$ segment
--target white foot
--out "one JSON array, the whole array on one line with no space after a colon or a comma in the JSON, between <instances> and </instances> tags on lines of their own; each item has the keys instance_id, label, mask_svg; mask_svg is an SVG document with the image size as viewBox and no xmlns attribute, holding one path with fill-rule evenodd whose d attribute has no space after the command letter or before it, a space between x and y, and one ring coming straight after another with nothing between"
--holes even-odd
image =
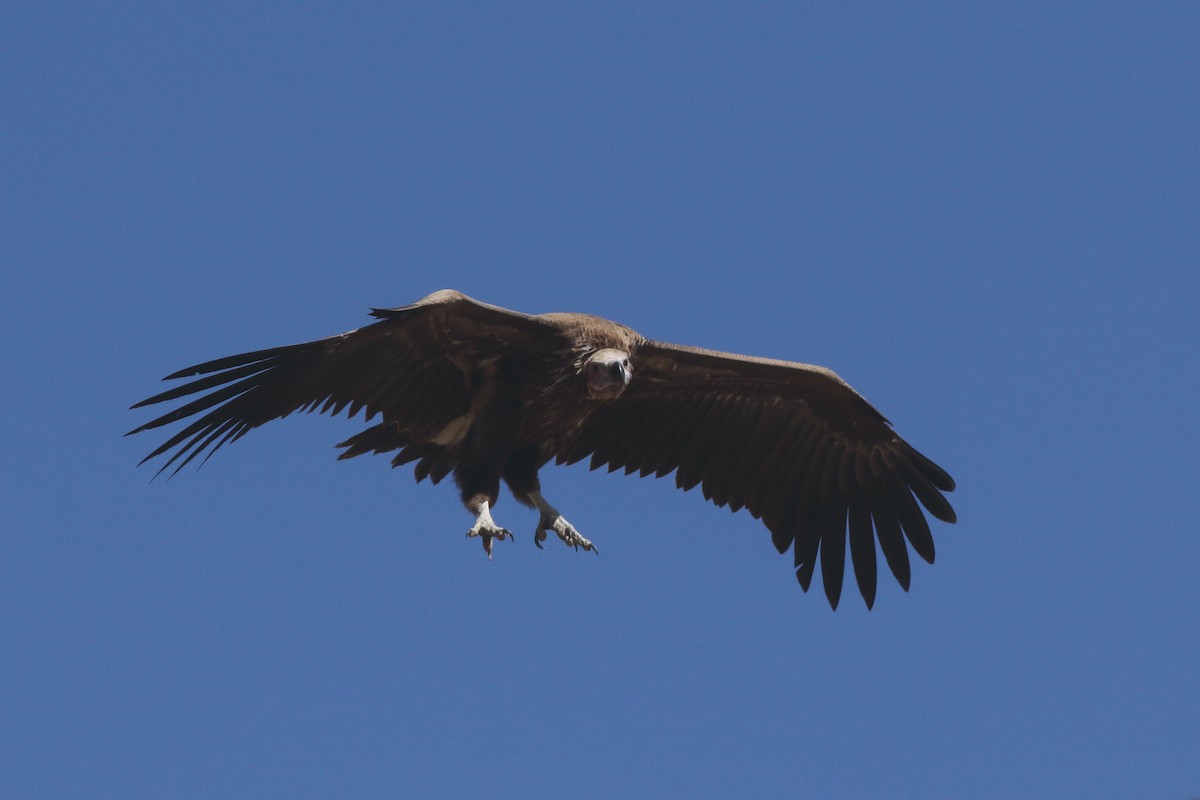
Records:
<instances>
[{"instance_id":1,"label":"white foot","mask_svg":"<svg viewBox=\"0 0 1200 800\"><path fill-rule=\"evenodd\" d=\"M555 509L536 491L529 496L540 513L539 523L534 538L536 547L542 548L542 542L546 540L548 531L553 531L564 543L577 549L581 548L586 551L592 551L598 554L598 549L592 542L585 538Z\"/></svg>"},{"instance_id":2,"label":"white foot","mask_svg":"<svg viewBox=\"0 0 1200 800\"><path fill-rule=\"evenodd\" d=\"M488 504L485 500L481 505L474 525L466 533L466 537L480 537L490 561L492 557L493 540L513 539L513 534L508 530L500 527L492 520Z\"/></svg>"}]
</instances>

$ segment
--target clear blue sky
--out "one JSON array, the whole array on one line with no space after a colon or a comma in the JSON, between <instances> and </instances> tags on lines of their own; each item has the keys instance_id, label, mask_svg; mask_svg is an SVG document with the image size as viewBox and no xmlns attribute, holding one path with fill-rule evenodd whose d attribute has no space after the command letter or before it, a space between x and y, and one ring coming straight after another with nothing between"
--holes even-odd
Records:
<instances>
[{"instance_id":1,"label":"clear blue sky","mask_svg":"<svg viewBox=\"0 0 1200 800\"><path fill-rule=\"evenodd\" d=\"M41 3L7 8L0 31L0 286L5 456L0 533L0 794L13 798L752 797L1185 798L1200 794L1200 548L1197 527L1200 371L1200 7L1195 4L834 4L435 4L203 4ZM938 563L916 565L908 595L887 578L869 614L850 590L839 611L800 589L762 526L660 482L561 468L543 473L546 495L603 551L600 557L532 546L534 514L504 497L496 516L520 535L487 562L452 486L420 485L379 458L336 463L333 444L361 426L308 416L269 425L167 483L134 465L160 439L120 435L148 417L126 410L173 370L209 358L333 334L365 323L368 306L401 305L445 286L521 311L593 311L655 338L826 365L839 372L957 479L958 526L935 525Z\"/></svg>"}]
</instances>

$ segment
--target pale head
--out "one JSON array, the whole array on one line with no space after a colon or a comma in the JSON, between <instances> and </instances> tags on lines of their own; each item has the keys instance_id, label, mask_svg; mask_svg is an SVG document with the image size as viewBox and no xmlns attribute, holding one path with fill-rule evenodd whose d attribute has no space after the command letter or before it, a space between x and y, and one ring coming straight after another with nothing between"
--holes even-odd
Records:
<instances>
[{"instance_id":1,"label":"pale head","mask_svg":"<svg viewBox=\"0 0 1200 800\"><path fill-rule=\"evenodd\" d=\"M596 399L612 399L618 397L630 382L632 375L629 356L627 352L613 348L605 348L592 353L583 364L583 371L589 395Z\"/></svg>"}]
</instances>

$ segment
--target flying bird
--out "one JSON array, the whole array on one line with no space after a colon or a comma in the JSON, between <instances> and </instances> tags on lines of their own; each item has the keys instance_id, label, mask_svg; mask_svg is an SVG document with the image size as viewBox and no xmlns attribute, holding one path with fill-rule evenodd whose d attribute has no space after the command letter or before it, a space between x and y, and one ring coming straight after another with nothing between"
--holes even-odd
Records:
<instances>
[{"instance_id":1,"label":"flying bird","mask_svg":"<svg viewBox=\"0 0 1200 800\"><path fill-rule=\"evenodd\" d=\"M574 548L597 549L541 495L538 472L548 462L572 464L590 456L590 467L663 477L674 472L676 486L687 491L699 485L706 500L761 518L781 555L792 548L796 577L807 592L819 559L825 595L835 610L842 590L847 541L858 588L869 609L877 592L876 540L890 570L906 592L910 582L909 546L929 564L934 561L934 542L921 506L938 519L952 524L957 517L943 494L955 488L950 475L899 437L881 414L832 371L818 366L733 354L651 340L616 322L582 313L526 314L483 303L452 290L441 290L405 307L371 310L375 323L326 339L234 355L185 368L163 379L193 379L134 405L133 409L188 397L183 404L128 433L133 434L194 418L142 460L169 455L158 473L174 466L174 472L267 422L300 411L355 415L377 423L338 445L341 458L393 452L392 467L415 462L416 481L453 477L475 522L466 535L479 538L491 558L493 542L513 536L492 518L502 479L518 501L540 512L534 539L539 548L551 532Z\"/></svg>"}]
</instances>

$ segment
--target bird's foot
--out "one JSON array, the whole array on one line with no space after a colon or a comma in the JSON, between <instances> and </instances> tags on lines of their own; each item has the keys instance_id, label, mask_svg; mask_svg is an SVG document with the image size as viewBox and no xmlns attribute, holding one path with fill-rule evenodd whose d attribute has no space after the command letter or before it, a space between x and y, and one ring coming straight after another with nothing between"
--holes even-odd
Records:
<instances>
[{"instance_id":1,"label":"bird's foot","mask_svg":"<svg viewBox=\"0 0 1200 800\"><path fill-rule=\"evenodd\" d=\"M467 537L480 537L485 551L490 561L492 556L493 540L514 539L513 534L508 530L497 525L491 517L488 505L484 503L479 512L475 523L466 533Z\"/></svg>"},{"instance_id":2,"label":"bird's foot","mask_svg":"<svg viewBox=\"0 0 1200 800\"><path fill-rule=\"evenodd\" d=\"M586 551L592 551L598 554L598 548L590 541L582 536L562 515L555 512L543 512L540 517L537 530L534 538L536 547L542 548L542 542L547 539L547 532L552 530L564 543L577 549L581 548Z\"/></svg>"}]
</instances>

